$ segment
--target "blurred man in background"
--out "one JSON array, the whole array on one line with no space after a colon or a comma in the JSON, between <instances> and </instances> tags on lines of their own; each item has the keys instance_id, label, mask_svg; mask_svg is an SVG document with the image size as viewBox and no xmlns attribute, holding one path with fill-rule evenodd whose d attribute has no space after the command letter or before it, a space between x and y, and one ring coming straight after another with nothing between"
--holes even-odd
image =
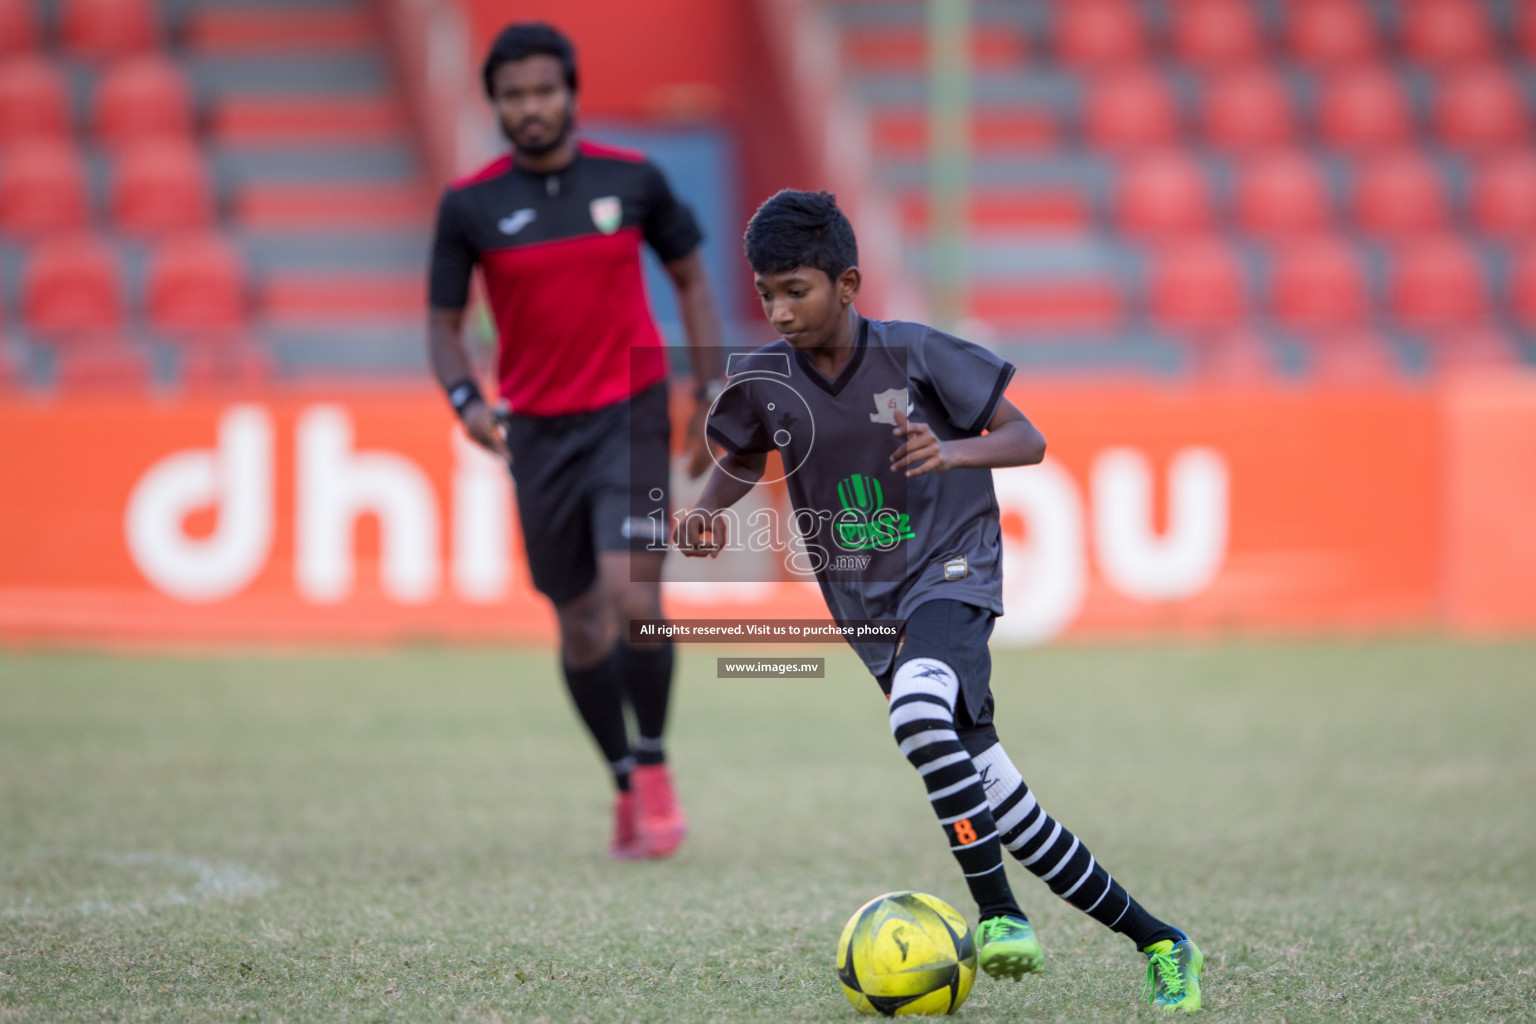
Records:
<instances>
[{"instance_id":1,"label":"blurred man in background","mask_svg":"<svg viewBox=\"0 0 1536 1024\"><path fill-rule=\"evenodd\" d=\"M640 247L643 240L659 255L675 288L698 384L689 436L692 476L710 464L701 424L718 386L719 324L700 254L702 235L690 210L676 199L662 173L641 154L576 140L577 72L573 46L561 32L543 23L508 26L493 42L483 67L484 87L513 151L449 187L441 201L430 267L429 347L433 368L471 439L510 461L532 581L556 608L562 668L574 704L611 768L617 792L611 853L619 859L667 856L677 848L687 828L666 766L663 741L674 663L670 641L632 647L626 640L628 618L660 619L660 578L668 517L669 428L666 351L644 296ZM508 411L499 419L480 390L461 334L472 272L479 264L499 339L497 384ZM631 743L626 707L635 719L637 738Z\"/></svg>"}]
</instances>

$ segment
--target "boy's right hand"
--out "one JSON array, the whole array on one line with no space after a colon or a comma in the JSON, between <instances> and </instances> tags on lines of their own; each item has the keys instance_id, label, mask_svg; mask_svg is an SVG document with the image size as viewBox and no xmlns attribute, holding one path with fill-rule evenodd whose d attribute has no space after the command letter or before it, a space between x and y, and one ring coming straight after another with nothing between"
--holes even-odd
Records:
<instances>
[{"instance_id":1,"label":"boy's right hand","mask_svg":"<svg viewBox=\"0 0 1536 1024\"><path fill-rule=\"evenodd\" d=\"M701 509L693 509L686 514L674 532L674 540L679 550L687 557L715 557L726 543L726 526L724 517L706 512Z\"/></svg>"}]
</instances>

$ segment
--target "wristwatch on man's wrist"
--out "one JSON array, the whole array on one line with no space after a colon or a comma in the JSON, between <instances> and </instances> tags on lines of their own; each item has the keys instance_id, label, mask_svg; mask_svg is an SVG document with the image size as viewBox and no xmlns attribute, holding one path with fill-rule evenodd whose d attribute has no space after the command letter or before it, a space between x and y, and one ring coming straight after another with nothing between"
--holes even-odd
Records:
<instances>
[{"instance_id":1,"label":"wristwatch on man's wrist","mask_svg":"<svg viewBox=\"0 0 1536 1024\"><path fill-rule=\"evenodd\" d=\"M456 414L461 418L468 407L475 401L485 402L483 396L478 385L474 380L466 378L447 388L447 397Z\"/></svg>"}]
</instances>

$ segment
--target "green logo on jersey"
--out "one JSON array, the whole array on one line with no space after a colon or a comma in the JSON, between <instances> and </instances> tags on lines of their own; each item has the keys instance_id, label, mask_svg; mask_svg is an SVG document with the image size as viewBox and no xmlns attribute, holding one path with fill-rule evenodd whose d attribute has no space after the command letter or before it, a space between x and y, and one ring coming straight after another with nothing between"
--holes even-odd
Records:
<instances>
[{"instance_id":1,"label":"green logo on jersey","mask_svg":"<svg viewBox=\"0 0 1536 1024\"><path fill-rule=\"evenodd\" d=\"M878 479L855 473L837 484L840 502L845 510L872 513L883 506L883 493Z\"/></svg>"},{"instance_id":2,"label":"green logo on jersey","mask_svg":"<svg viewBox=\"0 0 1536 1024\"><path fill-rule=\"evenodd\" d=\"M915 537L908 515L884 507L882 489L879 480L856 472L837 484L837 491L843 511L837 515L834 526L835 537L844 550L890 549L900 542Z\"/></svg>"}]
</instances>

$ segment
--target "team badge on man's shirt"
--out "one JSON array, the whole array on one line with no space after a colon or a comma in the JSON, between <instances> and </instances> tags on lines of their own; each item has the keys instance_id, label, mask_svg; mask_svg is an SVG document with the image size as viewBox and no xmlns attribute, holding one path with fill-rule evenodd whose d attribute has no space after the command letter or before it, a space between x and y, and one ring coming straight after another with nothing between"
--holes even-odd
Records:
<instances>
[{"instance_id":1,"label":"team badge on man's shirt","mask_svg":"<svg viewBox=\"0 0 1536 1024\"><path fill-rule=\"evenodd\" d=\"M897 409L901 409L904 415L911 415L914 407L908 398L908 392L906 388L884 390L872 396L877 411L870 414L870 422L880 424L897 425L895 414Z\"/></svg>"},{"instance_id":2,"label":"team badge on man's shirt","mask_svg":"<svg viewBox=\"0 0 1536 1024\"><path fill-rule=\"evenodd\" d=\"M621 200L616 196L606 196L591 200L589 207L593 223L602 234L609 235L617 231L621 224L623 211Z\"/></svg>"}]
</instances>

